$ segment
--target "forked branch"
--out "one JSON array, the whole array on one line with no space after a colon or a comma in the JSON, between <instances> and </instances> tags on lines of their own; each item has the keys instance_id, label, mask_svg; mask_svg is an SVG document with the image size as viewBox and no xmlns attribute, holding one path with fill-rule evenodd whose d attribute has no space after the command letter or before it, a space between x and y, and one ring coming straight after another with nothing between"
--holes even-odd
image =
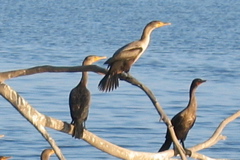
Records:
<instances>
[{"instance_id":1,"label":"forked branch","mask_svg":"<svg viewBox=\"0 0 240 160\"><path fill-rule=\"evenodd\" d=\"M72 72L91 71L105 74L108 71L95 65L84 66L68 67L58 67L46 65L44 66L39 66L27 69L24 69L0 73L0 82L2 82L8 79L17 77L22 76L30 75L38 73L51 72ZM151 90L141 83L136 79L130 75L126 76L125 74L122 74L120 78L126 81L131 84L136 86L143 90L148 96L162 119L168 127L173 138L172 138L183 160L187 159L186 158L184 151L182 147L177 139L175 135L175 133L170 120L164 112Z\"/></svg>"},{"instance_id":2,"label":"forked branch","mask_svg":"<svg viewBox=\"0 0 240 160\"><path fill-rule=\"evenodd\" d=\"M50 136L47 132L44 127L48 127L68 134L72 134L73 126L65 122L43 115L36 110L24 99L15 91L11 87L4 83L1 83L2 82L10 78L27 75L46 72L73 72L90 71L97 72L105 74L106 70L97 66L93 65L91 66L65 67L43 66L26 69L0 73L0 93L3 97L17 109L21 115L27 119L43 136L49 143L53 148L55 152L59 159L63 160L65 159L55 142ZM97 148L109 154L122 159L133 159L131 160L140 159L168 159L174 156L173 150L163 151L165 152L157 153L137 152L126 149L113 144L97 136L86 130L84 130L83 139L85 141ZM240 116L240 111L223 121L214 133L210 139L189 149L193 152L192 157L200 159L212 159L205 156L195 152L202 149L207 148L215 144L220 140L224 138L221 134L222 131L226 125ZM126 81L138 87L144 91L148 96L152 102L162 119L170 128L173 138L176 137L172 125L171 127L171 122L167 116L162 109L162 108L153 94L148 88L131 76L122 74L121 79ZM179 144L179 150L181 154L181 146L176 138L174 143ZM185 155L182 155L182 158L185 158Z\"/></svg>"}]
</instances>

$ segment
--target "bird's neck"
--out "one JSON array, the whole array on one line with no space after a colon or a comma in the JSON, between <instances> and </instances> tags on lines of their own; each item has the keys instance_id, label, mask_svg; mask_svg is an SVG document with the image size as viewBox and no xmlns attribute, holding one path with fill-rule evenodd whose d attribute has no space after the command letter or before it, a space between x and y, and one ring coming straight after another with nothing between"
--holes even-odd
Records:
<instances>
[{"instance_id":1,"label":"bird's neck","mask_svg":"<svg viewBox=\"0 0 240 160\"><path fill-rule=\"evenodd\" d=\"M196 112L197 108L197 100L195 94L196 88L192 88L194 89L190 89L189 101L188 106L187 108L193 112Z\"/></svg>"},{"instance_id":2,"label":"bird's neck","mask_svg":"<svg viewBox=\"0 0 240 160\"><path fill-rule=\"evenodd\" d=\"M88 74L88 72L82 72L82 77L80 81L79 85L82 85L87 86Z\"/></svg>"},{"instance_id":3,"label":"bird's neck","mask_svg":"<svg viewBox=\"0 0 240 160\"><path fill-rule=\"evenodd\" d=\"M153 28L147 27L143 30L143 32L141 37L141 41L147 42L146 43L144 43L148 45L149 43L151 34L153 30Z\"/></svg>"}]
</instances>

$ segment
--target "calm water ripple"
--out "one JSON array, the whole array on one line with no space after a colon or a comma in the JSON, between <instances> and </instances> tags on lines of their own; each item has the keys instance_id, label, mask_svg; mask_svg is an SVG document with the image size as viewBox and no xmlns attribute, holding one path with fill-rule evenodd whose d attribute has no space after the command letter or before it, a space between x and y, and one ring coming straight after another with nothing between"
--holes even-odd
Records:
<instances>
[{"instance_id":1,"label":"calm water ripple","mask_svg":"<svg viewBox=\"0 0 240 160\"><path fill-rule=\"evenodd\" d=\"M198 88L197 94L199 107L197 120L186 141L186 146L190 147L206 140L222 120L239 110L240 68L239 60L240 28L239 20L240 14L240 1L228 0L215 0L187 1L182 0L172 1L161 1L157 0L149 1L117 1L111 0L106 2L102 0L93 2L85 0L81 1L45 1L33 2L28 0L16 1L1 1L0 10L0 45L1 65L0 72L5 71L32 67L40 65L78 66L86 55L95 54L110 57L116 49L129 42L139 38L143 28L149 21L158 20L172 23L172 25L155 30L152 35L152 39L148 49L131 69L131 74L150 88L154 93L170 118L187 105L189 86L193 78L200 77L208 81ZM87 125L88 130L103 138L120 146L139 151L156 152L163 142L166 130L165 124L158 122L159 117L151 103L144 93L137 88L121 81L120 88L112 93L102 93L98 91L97 86L101 76L90 72L89 88L92 94L92 104ZM68 103L68 96L70 91L79 81L81 73L43 73L9 80L5 82L17 91L38 110L47 115L69 122L70 118ZM12 156L17 160L38 159L41 151L49 146L37 131L1 97L0 133L6 136L0 139L0 155ZM67 159L117 159L96 149L85 142L76 140L67 135L48 129L50 133L62 150ZM220 158L239 159L240 145L239 134L240 130L238 121L234 121L224 130L223 134L228 137L225 141L221 141L212 147L199 152L214 158ZM98 62L97 65L103 66L103 62ZM50 159L58 159L54 156Z\"/></svg>"}]
</instances>

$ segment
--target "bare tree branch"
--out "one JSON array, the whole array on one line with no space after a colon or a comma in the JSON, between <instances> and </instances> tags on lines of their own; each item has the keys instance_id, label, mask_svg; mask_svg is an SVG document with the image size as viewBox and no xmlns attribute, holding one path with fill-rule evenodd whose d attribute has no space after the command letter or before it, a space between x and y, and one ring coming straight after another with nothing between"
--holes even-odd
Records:
<instances>
[{"instance_id":1,"label":"bare tree branch","mask_svg":"<svg viewBox=\"0 0 240 160\"><path fill-rule=\"evenodd\" d=\"M43 116L40 116L41 112L40 114L38 111L31 107L32 106L15 91L7 85L3 83L0 83L0 93L8 102L12 104L16 110L32 124L42 135L49 143L53 148L54 149L57 156L60 160L65 160L65 159L59 148L56 144L54 140L50 136L41 123L42 120L43 122Z\"/></svg>"},{"instance_id":2,"label":"bare tree branch","mask_svg":"<svg viewBox=\"0 0 240 160\"><path fill-rule=\"evenodd\" d=\"M200 160L217 160L206 156L199 153L196 153L196 152L192 154L191 157L192 158Z\"/></svg>"},{"instance_id":3,"label":"bare tree branch","mask_svg":"<svg viewBox=\"0 0 240 160\"><path fill-rule=\"evenodd\" d=\"M59 67L47 65L43 65L45 66L39 66L27 69L13 70L15 71L0 72L0 82L3 82L8 79L13 78L17 78L15 77L30 75L39 73L50 72L75 72L92 71L98 73L104 73L104 75L107 71L107 70L102 68L95 65L82 66L68 67Z\"/></svg>"},{"instance_id":4,"label":"bare tree branch","mask_svg":"<svg viewBox=\"0 0 240 160\"><path fill-rule=\"evenodd\" d=\"M218 142L219 140L223 140L227 138L226 137L222 135L221 134L223 130L226 126L228 124L233 121L237 118L240 117L240 111L237 111L236 113L222 121L216 130L210 138L206 141L191 148L189 149L194 152L201 150L205 148L208 148L212 146Z\"/></svg>"},{"instance_id":5,"label":"bare tree branch","mask_svg":"<svg viewBox=\"0 0 240 160\"><path fill-rule=\"evenodd\" d=\"M86 71L93 70L96 72L101 72L106 73L106 70L94 65L90 66L91 67L87 66L69 67L57 67L51 66L45 65L47 66L40 66L27 69L18 70L7 72L0 73L1 81L3 81L9 78L11 78L21 76L34 74L38 73L49 72L75 72L80 70L82 71ZM124 75L123 73L121 78L130 83L133 85L137 86L143 90L148 96L151 100L156 109L161 117L169 127L170 132L173 137L173 140L183 160L187 159L186 158L184 151L182 147L176 137L172 126L171 123L171 122L167 116L164 112L162 108L153 94L149 89L134 78L131 76L124 77Z\"/></svg>"},{"instance_id":6,"label":"bare tree branch","mask_svg":"<svg viewBox=\"0 0 240 160\"><path fill-rule=\"evenodd\" d=\"M175 134L174 129L170 120L166 114L165 113L160 104L157 100L156 98L149 88L140 82L135 78L133 77L129 74L127 76L124 74L122 74L120 78L133 85L138 87L144 91L150 99L152 102L152 103L158 112L162 120L164 121L168 128L172 137L172 139L182 159L185 160L187 159L185 153L185 151L182 146L179 142Z\"/></svg>"},{"instance_id":7,"label":"bare tree branch","mask_svg":"<svg viewBox=\"0 0 240 160\"><path fill-rule=\"evenodd\" d=\"M33 114L32 118L28 119L29 122L33 124L38 129L40 125L40 131L42 134L43 126L44 126L63 132L71 135L73 130L73 126L67 123L44 115L40 113L29 105L27 102L8 86L6 84L0 83L0 94L7 100L25 117L26 113L30 113ZM170 150L159 153L155 153L139 152L132 151L115 145L98 137L90 132L84 129L83 140L97 148L107 153L119 158L124 159L134 160L141 159L168 159L173 156L174 156L174 154L173 150ZM239 110L237 113L223 121L219 127L215 132L216 133L217 133L221 132L226 125L235 119L240 116ZM197 158L202 157L206 157L204 158L208 160L211 160L211 158L201 155L197 153L193 153L193 157ZM52 138L47 138L45 137L48 142ZM56 148L52 147L55 151L56 153ZM194 150L194 146L192 150L193 152ZM21 104L22 105L17 105L17 104ZM8 93L12 92L12 94Z\"/></svg>"},{"instance_id":8,"label":"bare tree branch","mask_svg":"<svg viewBox=\"0 0 240 160\"><path fill-rule=\"evenodd\" d=\"M33 125L43 136L50 144L53 148L55 152L59 159L64 159L64 158L61 152L54 141L47 132L44 127L45 126L72 135L73 129L73 125L71 125L67 123L44 115L40 113L35 109L25 100L16 92L6 84L2 83L0 83L0 94L8 101L13 105L15 109ZM97 148L105 152L117 157L124 159L146 159L144 158L148 157L151 159L166 159L167 154L152 153L136 152L129 150L123 148L115 145L104 140L91 133L86 130L84 130L83 139L84 140L90 144L94 145Z\"/></svg>"},{"instance_id":9,"label":"bare tree branch","mask_svg":"<svg viewBox=\"0 0 240 160\"><path fill-rule=\"evenodd\" d=\"M44 127L48 127L68 134L72 134L73 130L73 126L65 122L44 115L40 113L36 110L14 90L10 88L7 84L1 83L2 82L10 78L14 78L20 76L29 75L38 73L49 72L73 72L90 71L97 72L105 74L107 70L94 65L89 66L65 67L44 66L34 67L33 68L0 73L0 93L3 97L13 105L15 109L33 125L42 135L49 143L53 148L55 152L59 159L65 159L55 142L50 136L47 132ZM170 150L158 153L137 152L126 149L113 144L100 138L88 131L84 129L83 140L97 148L107 153L119 158L132 160L139 159L168 159L174 156L174 151ZM121 79L126 81L131 84L136 86L143 90L148 96L152 102L162 119L168 127L173 138L173 140L179 151L181 155L182 159L186 159L183 148L182 147L176 138L171 122L167 116L164 112L162 108L153 94L148 88L138 81L133 77L129 75L122 74ZM225 137L220 134L226 125L240 116L240 111L239 111L233 115L222 122L218 128L214 133L210 139L189 149L193 152L192 156L193 158L202 159L213 160L210 158L195 152L197 151L211 146L215 144L220 140Z\"/></svg>"}]
</instances>

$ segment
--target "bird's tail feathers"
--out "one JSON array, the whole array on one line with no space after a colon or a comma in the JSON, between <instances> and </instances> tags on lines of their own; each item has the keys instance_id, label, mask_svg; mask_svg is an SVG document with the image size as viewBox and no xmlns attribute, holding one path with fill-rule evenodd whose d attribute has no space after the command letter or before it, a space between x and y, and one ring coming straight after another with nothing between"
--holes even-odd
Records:
<instances>
[{"instance_id":1,"label":"bird's tail feathers","mask_svg":"<svg viewBox=\"0 0 240 160\"><path fill-rule=\"evenodd\" d=\"M98 87L100 91L109 92L115 89L119 86L119 83L118 74L106 74L103 78L99 83Z\"/></svg>"},{"instance_id":2,"label":"bird's tail feathers","mask_svg":"<svg viewBox=\"0 0 240 160\"><path fill-rule=\"evenodd\" d=\"M83 128L84 130L83 122L79 120L77 120L76 122L75 120L74 126L74 130L72 136L73 137L80 139L82 138L83 134Z\"/></svg>"},{"instance_id":3,"label":"bird's tail feathers","mask_svg":"<svg viewBox=\"0 0 240 160\"><path fill-rule=\"evenodd\" d=\"M164 151L169 149L172 143L172 140L171 139L167 139L167 137L164 143L161 148L160 148L158 152Z\"/></svg>"}]
</instances>

